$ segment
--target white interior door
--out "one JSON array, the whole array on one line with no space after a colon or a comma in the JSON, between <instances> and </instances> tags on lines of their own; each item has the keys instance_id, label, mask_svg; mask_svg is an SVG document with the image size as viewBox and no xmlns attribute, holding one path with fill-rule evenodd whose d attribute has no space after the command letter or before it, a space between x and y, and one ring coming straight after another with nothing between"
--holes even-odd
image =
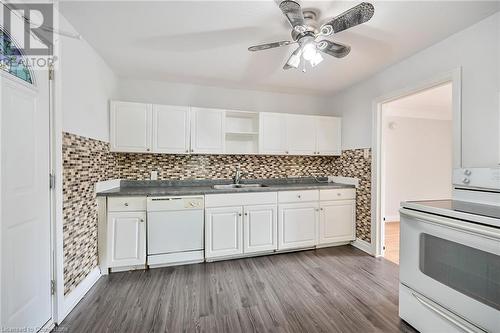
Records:
<instances>
[{"instance_id":1,"label":"white interior door","mask_svg":"<svg viewBox=\"0 0 500 333\"><path fill-rule=\"evenodd\" d=\"M50 282L51 278L50 193L49 183L50 157L49 107L48 76L40 75L37 79L37 89L4 73L0 73L1 89L1 219L1 309L0 328L16 327L33 328L42 326L51 319L51 293Z\"/></svg>"}]
</instances>

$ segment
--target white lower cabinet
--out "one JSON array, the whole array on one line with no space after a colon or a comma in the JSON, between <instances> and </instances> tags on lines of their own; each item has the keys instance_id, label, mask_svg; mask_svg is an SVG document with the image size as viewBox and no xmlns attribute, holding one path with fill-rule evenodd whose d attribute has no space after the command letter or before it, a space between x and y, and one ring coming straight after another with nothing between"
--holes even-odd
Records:
<instances>
[{"instance_id":1,"label":"white lower cabinet","mask_svg":"<svg viewBox=\"0 0 500 333\"><path fill-rule=\"evenodd\" d=\"M313 202L302 202L282 204L279 205L278 222L278 250L301 248L315 246L317 242L316 238L319 215L319 202L315 201Z\"/></svg>"},{"instance_id":2,"label":"white lower cabinet","mask_svg":"<svg viewBox=\"0 0 500 333\"><path fill-rule=\"evenodd\" d=\"M320 202L319 238L318 243L322 245L331 243L349 241L355 240L355 208L356 210L355 200L340 200L336 201L324 201Z\"/></svg>"},{"instance_id":3,"label":"white lower cabinet","mask_svg":"<svg viewBox=\"0 0 500 333\"><path fill-rule=\"evenodd\" d=\"M277 212L276 205L257 205L253 206L244 206L244 253L252 253L276 250L277 248Z\"/></svg>"},{"instance_id":4,"label":"white lower cabinet","mask_svg":"<svg viewBox=\"0 0 500 333\"><path fill-rule=\"evenodd\" d=\"M146 265L146 212L108 212L108 250L109 258L108 267L120 267Z\"/></svg>"},{"instance_id":5,"label":"white lower cabinet","mask_svg":"<svg viewBox=\"0 0 500 333\"><path fill-rule=\"evenodd\" d=\"M209 208L205 210L205 258L211 258L229 256L241 254L243 253L243 240L242 217L243 210L241 206L234 206L236 207Z\"/></svg>"}]
</instances>

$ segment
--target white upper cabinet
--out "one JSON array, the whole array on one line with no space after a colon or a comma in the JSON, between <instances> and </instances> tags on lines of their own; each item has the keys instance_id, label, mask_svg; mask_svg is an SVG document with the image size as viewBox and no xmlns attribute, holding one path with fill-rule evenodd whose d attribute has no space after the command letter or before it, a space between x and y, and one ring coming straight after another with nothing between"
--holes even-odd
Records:
<instances>
[{"instance_id":1,"label":"white upper cabinet","mask_svg":"<svg viewBox=\"0 0 500 333\"><path fill-rule=\"evenodd\" d=\"M341 155L341 118L333 117L278 113L254 112L215 109L184 106L156 105L140 103L112 101L110 107L110 141L111 151L122 152L182 154L253 154L276 155Z\"/></svg>"},{"instance_id":2,"label":"white upper cabinet","mask_svg":"<svg viewBox=\"0 0 500 333\"><path fill-rule=\"evenodd\" d=\"M189 135L190 126L189 119L189 107L183 106L153 105L152 110L152 122L153 126L152 135L152 151L156 153L175 153L184 154L189 153L190 144L189 143L190 138Z\"/></svg>"},{"instance_id":3,"label":"white upper cabinet","mask_svg":"<svg viewBox=\"0 0 500 333\"><path fill-rule=\"evenodd\" d=\"M272 113L260 113L259 130L259 152L262 154L286 154L287 150L287 141L286 132L287 116L286 114Z\"/></svg>"},{"instance_id":4,"label":"white upper cabinet","mask_svg":"<svg viewBox=\"0 0 500 333\"><path fill-rule=\"evenodd\" d=\"M224 153L224 146L225 126L224 128L225 111L217 109L197 108L192 107L191 110L191 153L214 154Z\"/></svg>"},{"instance_id":5,"label":"white upper cabinet","mask_svg":"<svg viewBox=\"0 0 500 333\"><path fill-rule=\"evenodd\" d=\"M329 117L317 116L316 119L316 133L317 139L316 154L321 155L341 155L341 118L333 117Z\"/></svg>"},{"instance_id":6,"label":"white upper cabinet","mask_svg":"<svg viewBox=\"0 0 500 333\"><path fill-rule=\"evenodd\" d=\"M316 154L316 125L317 121L315 116L299 115L290 115L287 116L287 123L286 127L287 131L288 153L292 155L312 155Z\"/></svg>"},{"instance_id":7,"label":"white upper cabinet","mask_svg":"<svg viewBox=\"0 0 500 333\"><path fill-rule=\"evenodd\" d=\"M151 104L124 102L111 102L110 123L110 135L111 151L128 152L150 152L152 144L151 135L152 125Z\"/></svg>"}]
</instances>

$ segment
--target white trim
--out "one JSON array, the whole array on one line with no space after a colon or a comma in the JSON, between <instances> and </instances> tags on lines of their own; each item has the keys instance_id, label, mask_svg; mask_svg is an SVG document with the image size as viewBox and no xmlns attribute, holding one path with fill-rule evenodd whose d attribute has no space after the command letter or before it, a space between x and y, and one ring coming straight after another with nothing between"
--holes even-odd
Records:
<instances>
[{"instance_id":1,"label":"white trim","mask_svg":"<svg viewBox=\"0 0 500 333\"><path fill-rule=\"evenodd\" d=\"M98 192L105 191L117 188L119 188L121 180L119 179L110 179L112 180L101 181L96 183L95 186L95 191Z\"/></svg>"},{"instance_id":2,"label":"white trim","mask_svg":"<svg viewBox=\"0 0 500 333\"><path fill-rule=\"evenodd\" d=\"M64 319L74 308L81 300L94 285L101 276L99 267L95 267L86 277L83 281L81 281L75 289L66 296L64 298L64 311L62 317L58 318L60 324Z\"/></svg>"},{"instance_id":3,"label":"white trim","mask_svg":"<svg viewBox=\"0 0 500 333\"><path fill-rule=\"evenodd\" d=\"M391 216L385 216L385 218L384 222L386 223L390 223L399 222L400 220L400 215L393 215Z\"/></svg>"},{"instance_id":4,"label":"white trim","mask_svg":"<svg viewBox=\"0 0 500 333\"><path fill-rule=\"evenodd\" d=\"M382 162L380 157L382 144L382 104L406 96L413 94L450 82L452 83L453 143L453 166L456 168L462 166L461 135L462 122L461 105L461 96L462 86L461 75L462 69L459 67L447 72L437 75L429 80L412 85L379 97L373 100L372 105L372 145L373 149L372 156L372 184L371 219L371 237L375 256L382 256L384 251L382 246L383 240L383 226L381 213L382 209L382 203L381 182Z\"/></svg>"},{"instance_id":5,"label":"white trim","mask_svg":"<svg viewBox=\"0 0 500 333\"><path fill-rule=\"evenodd\" d=\"M359 188L359 178L353 177L347 177L333 176L329 176L328 178L328 182L341 183L339 184L353 185L357 188Z\"/></svg>"},{"instance_id":6,"label":"white trim","mask_svg":"<svg viewBox=\"0 0 500 333\"><path fill-rule=\"evenodd\" d=\"M351 243L351 245L367 253L372 256L374 256L374 252L373 243L369 243L361 239L357 238L356 240Z\"/></svg>"}]
</instances>

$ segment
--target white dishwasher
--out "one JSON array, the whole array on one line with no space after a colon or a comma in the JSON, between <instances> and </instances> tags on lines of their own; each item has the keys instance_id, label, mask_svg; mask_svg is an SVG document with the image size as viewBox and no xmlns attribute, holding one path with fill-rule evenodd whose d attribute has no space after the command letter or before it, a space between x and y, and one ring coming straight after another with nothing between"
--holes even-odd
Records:
<instances>
[{"instance_id":1,"label":"white dishwasher","mask_svg":"<svg viewBox=\"0 0 500 333\"><path fill-rule=\"evenodd\" d=\"M200 262L204 261L204 196L183 196L181 197L148 197L147 202L147 261L149 266L153 268L156 267L177 265Z\"/></svg>"}]
</instances>

